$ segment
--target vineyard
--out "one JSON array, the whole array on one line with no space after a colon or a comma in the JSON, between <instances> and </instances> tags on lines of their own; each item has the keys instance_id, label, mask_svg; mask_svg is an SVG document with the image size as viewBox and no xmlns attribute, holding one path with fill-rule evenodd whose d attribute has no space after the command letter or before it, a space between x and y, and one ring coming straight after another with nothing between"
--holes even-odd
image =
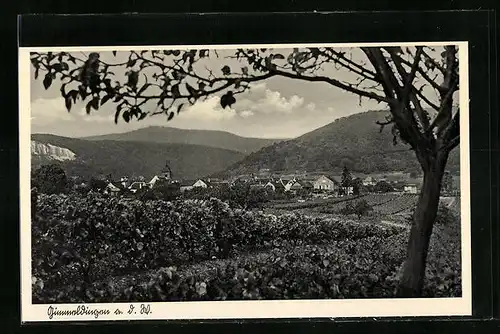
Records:
<instances>
[{"instance_id":1,"label":"vineyard","mask_svg":"<svg viewBox=\"0 0 500 334\"><path fill-rule=\"evenodd\" d=\"M228 204L219 200L146 201L106 198L96 194L82 195L42 195L38 197L37 212L32 224L32 278L34 303L214 300L324 298L380 298L393 296L404 257L408 232L407 228L330 218L313 218L297 213L277 215L231 208ZM455 222L437 226L431 242L425 294L434 297L460 295L460 244ZM399 210L402 205L394 198L391 210Z\"/></svg>"},{"instance_id":2,"label":"vineyard","mask_svg":"<svg viewBox=\"0 0 500 334\"><path fill-rule=\"evenodd\" d=\"M373 208L371 216L386 217L391 217L391 219L396 219L396 217L406 218L412 212L416 205L418 197L416 194L394 193L375 194L365 194L357 196L348 196L339 198L325 199L316 199L306 202L301 203L293 202L272 204L268 205L268 212L282 213L291 211L316 216L323 214L331 214L337 217L348 203L354 203L360 200L366 201L369 206ZM460 197L443 197L440 203L459 215L460 213Z\"/></svg>"}]
</instances>

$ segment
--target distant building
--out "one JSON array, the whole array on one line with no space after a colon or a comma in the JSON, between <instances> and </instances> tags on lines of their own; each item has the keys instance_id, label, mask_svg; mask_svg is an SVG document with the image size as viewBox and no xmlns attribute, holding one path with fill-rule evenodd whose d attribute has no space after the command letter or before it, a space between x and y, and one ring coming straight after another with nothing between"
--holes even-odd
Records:
<instances>
[{"instance_id":1,"label":"distant building","mask_svg":"<svg viewBox=\"0 0 500 334\"><path fill-rule=\"evenodd\" d=\"M274 192L284 192L285 190L285 185L279 180L277 181L269 181L269 182L265 184L265 188L273 191Z\"/></svg>"},{"instance_id":2,"label":"distant building","mask_svg":"<svg viewBox=\"0 0 500 334\"><path fill-rule=\"evenodd\" d=\"M209 186L209 182L205 180L199 179L192 185L192 188L200 187L203 188L208 188Z\"/></svg>"},{"instance_id":3,"label":"distant building","mask_svg":"<svg viewBox=\"0 0 500 334\"><path fill-rule=\"evenodd\" d=\"M122 189L118 186L112 183L113 182L108 182L108 183L105 189L104 188L104 193L109 194L115 195L119 194Z\"/></svg>"},{"instance_id":4,"label":"distant building","mask_svg":"<svg viewBox=\"0 0 500 334\"><path fill-rule=\"evenodd\" d=\"M336 187L335 181L328 177L324 175L323 175L318 178L312 183L314 189L319 190L335 191Z\"/></svg>"},{"instance_id":5,"label":"distant building","mask_svg":"<svg viewBox=\"0 0 500 334\"><path fill-rule=\"evenodd\" d=\"M151 188L153 188L157 182L162 181L166 181L170 182L172 179L172 173L171 169L168 164L168 162L166 162L165 166L161 171L161 172L153 177L148 183Z\"/></svg>"},{"instance_id":6,"label":"distant building","mask_svg":"<svg viewBox=\"0 0 500 334\"><path fill-rule=\"evenodd\" d=\"M284 185L285 189L285 191L290 191L290 190L292 186L296 181L296 179L294 178L290 180L285 180L281 179L281 181Z\"/></svg>"},{"instance_id":7,"label":"distant building","mask_svg":"<svg viewBox=\"0 0 500 334\"><path fill-rule=\"evenodd\" d=\"M362 182L363 186L374 186L376 183L376 181L370 176L366 177Z\"/></svg>"},{"instance_id":8,"label":"distant building","mask_svg":"<svg viewBox=\"0 0 500 334\"><path fill-rule=\"evenodd\" d=\"M124 176L120 178L120 184L125 188L127 188L129 185L129 178L126 176Z\"/></svg>"},{"instance_id":9,"label":"distant building","mask_svg":"<svg viewBox=\"0 0 500 334\"><path fill-rule=\"evenodd\" d=\"M148 184L146 182L136 181L137 182L133 182L128 188L132 193L136 193L137 191L142 189L148 187Z\"/></svg>"},{"instance_id":10,"label":"distant building","mask_svg":"<svg viewBox=\"0 0 500 334\"><path fill-rule=\"evenodd\" d=\"M404 192L406 193L417 194L418 190L418 188L416 184L406 184L404 187Z\"/></svg>"},{"instance_id":11,"label":"distant building","mask_svg":"<svg viewBox=\"0 0 500 334\"><path fill-rule=\"evenodd\" d=\"M188 191L193 189L193 184L197 181L191 180L183 180L181 181L180 182L180 190L181 192Z\"/></svg>"}]
</instances>

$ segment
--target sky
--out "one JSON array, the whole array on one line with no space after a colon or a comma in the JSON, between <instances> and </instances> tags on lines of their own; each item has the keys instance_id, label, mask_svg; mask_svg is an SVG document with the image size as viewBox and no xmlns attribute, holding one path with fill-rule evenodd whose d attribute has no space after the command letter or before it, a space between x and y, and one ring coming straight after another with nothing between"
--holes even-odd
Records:
<instances>
[{"instance_id":1,"label":"sky","mask_svg":"<svg viewBox=\"0 0 500 334\"><path fill-rule=\"evenodd\" d=\"M344 91L325 83L315 83L279 77L275 77L252 84L251 89L245 93L237 95L237 102L230 108L222 109L219 104L219 96L213 96L204 101L200 101L184 110L170 121L163 115L157 115L138 121L134 119L128 124L121 119L116 125L114 121L115 105L109 102L88 116L82 103L74 105L71 112L67 112L59 90L60 84L53 84L48 90L44 89L41 76L35 81L32 68L31 85L31 121L32 133L48 133L70 137L79 137L131 131L142 127L155 126L168 126L187 129L221 130L247 137L274 138L294 138L330 123L338 118L369 110L385 108L385 105L364 98L360 106L359 96ZM352 74L331 67L328 74L340 80L352 81ZM121 52L115 57L109 52L101 52L101 59L118 62L125 59L127 52ZM211 59L207 67L220 69L222 65L235 60ZM124 75L118 72L122 69L113 69L117 75ZM82 59L84 54L77 52ZM361 57L358 53L352 57Z\"/></svg>"}]
</instances>

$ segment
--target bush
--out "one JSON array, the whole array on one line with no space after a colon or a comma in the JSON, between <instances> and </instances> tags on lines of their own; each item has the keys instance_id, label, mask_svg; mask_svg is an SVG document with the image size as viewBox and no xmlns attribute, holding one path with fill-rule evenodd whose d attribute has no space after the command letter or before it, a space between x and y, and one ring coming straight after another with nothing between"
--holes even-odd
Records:
<instances>
[{"instance_id":1,"label":"bush","mask_svg":"<svg viewBox=\"0 0 500 334\"><path fill-rule=\"evenodd\" d=\"M366 215L370 212L373 211L373 207L364 199L362 199L353 204L351 203L353 202L348 202L345 207L341 209L339 213L346 215L354 214L359 218Z\"/></svg>"},{"instance_id":2,"label":"bush","mask_svg":"<svg viewBox=\"0 0 500 334\"><path fill-rule=\"evenodd\" d=\"M64 171L58 164L51 164L49 165L44 165L35 170L32 175L32 187L36 187L39 193L50 194L55 194L64 193L68 192L70 188L70 184Z\"/></svg>"},{"instance_id":3,"label":"bush","mask_svg":"<svg viewBox=\"0 0 500 334\"><path fill-rule=\"evenodd\" d=\"M379 181L374 187L374 192L383 193L391 192L395 190L393 188L388 182L384 181Z\"/></svg>"}]
</instances>

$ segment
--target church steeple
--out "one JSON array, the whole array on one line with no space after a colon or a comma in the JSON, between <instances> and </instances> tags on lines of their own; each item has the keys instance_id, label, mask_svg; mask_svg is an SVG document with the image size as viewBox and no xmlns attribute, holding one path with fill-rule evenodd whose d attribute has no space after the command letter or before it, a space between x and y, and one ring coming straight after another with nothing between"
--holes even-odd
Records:
<instances>
[{"instance_id":1,"label":"church steeple","mask_svg":"<svg viewBox=\"0 0 500 334\"><path fill-rule=\"evenodd\" d=\"M167 179L169 180L172 179L172 172L167 160L165 164L165 166L161 172L162 176Z\"/></svg>"}]
</instances>

